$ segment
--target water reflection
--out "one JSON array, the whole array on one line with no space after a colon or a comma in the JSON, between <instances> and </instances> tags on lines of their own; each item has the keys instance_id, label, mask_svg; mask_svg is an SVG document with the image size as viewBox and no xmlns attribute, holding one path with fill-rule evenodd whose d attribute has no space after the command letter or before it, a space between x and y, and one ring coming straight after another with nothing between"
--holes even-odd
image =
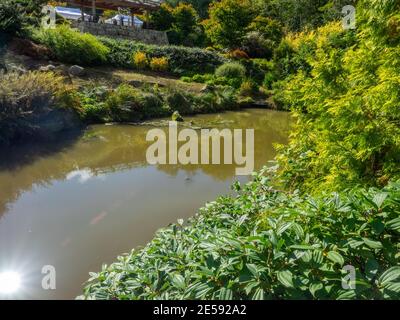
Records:
<instances>
[{"instance_id":1,"label":"water reflection","mask_svg":"<svg viewBox=\"0 0 400 320\"><path fill-rule=\"evenodd\" d=\"M19 298L72 298L81 292L81 286L89 271L98 270L102 263L114 261L116 256L150 240L155 230L179 219L192 216L199 207L219 194L226 194L234 177L236 165L175 165L149 166L146 162L146 150L150 143L145 141L146 134L150 127L142 126L118 125L108 126L91 126L79 139L72 139L55 144L17 148L10 152L0 153L0 272L6 268L14 269L27 265L31 274L25 286L28 290ZM286 143L289 121L289 114L265 110L247 110L240 112L231 112L220 115L203 115L185 119L200 127L255 129L255 168L259 168L275 156L272 143ZM40 289L42 265L54 265L57 271L57 290L44 291Z\"/></svg>"}]
</instances>

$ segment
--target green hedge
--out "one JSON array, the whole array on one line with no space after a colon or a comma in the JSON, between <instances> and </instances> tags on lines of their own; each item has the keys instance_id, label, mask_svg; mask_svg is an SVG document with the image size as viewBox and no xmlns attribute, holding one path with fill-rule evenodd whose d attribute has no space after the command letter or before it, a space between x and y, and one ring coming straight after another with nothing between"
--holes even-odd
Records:
<instances>
[{"instance_id":1,"label":"green hedge","mask_svg":"<svg viewBox=\"0 0 400 320\"><path fill-rule=\"evenodd\" d=\"M112 65L118 67L125 67L134 68L132 57L133 53L139 51L145 52L149 58L156 57L167 57L169 61L169 65L172 72L179 75L201 73L213 73L216 68L225 62L225 58L214 52L198 48L191 48L179 46L163 46L149 45L127 40L116 40L104 37L99 38L102 43L110 49L110 53L108 56L108 62Z\"/></svg>"},{"instance_id":2,"label":"green hedge","mask_svg":"<svg viewBox=\"0 0 400 320\"><path fill-rule=\"evenodd\" d=\"M118 258L118 262L103 267L101 272L92 274L81 298L102 299L397 299L400 292L400 255L399 251L400 229L400 182L393 183L382 189L361 189L347 190L342 193L316 197L301 196L274 190L265 176L257 175L255 181L241 188L237 182L235 188L240 194L236 197L221 197L216 201L208 204L185 226L182 221L158 232L153 240L144 248ZM348 274L344 266L354 267L355 275L355 289L343 289L342 281Z\"/></svg>"}]
</instances>

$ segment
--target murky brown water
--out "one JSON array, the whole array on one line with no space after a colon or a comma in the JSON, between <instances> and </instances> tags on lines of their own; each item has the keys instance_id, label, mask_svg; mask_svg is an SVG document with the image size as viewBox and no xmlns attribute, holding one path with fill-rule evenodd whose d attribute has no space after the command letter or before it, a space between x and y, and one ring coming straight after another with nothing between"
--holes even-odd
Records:
<instances>
[{"instance_id":1,"label":"murky brown water","mask_svg":"<svg viewBox=\"0 0 400 320\"><path fill-rule=\"evenodd\" d=\"M34 299L71 299L80 294L83 282L88 279L88 271L98 271L103 263L112 263L119 254L145 244L152 238L156 230L182 218L193 216L197 209L221 194L228 194L233 180L247 181L248 177L235 177L235 165L168 165L158 166L148 165L146 161L146 149L151 144L145 141L146 133L152 127L124 125L98 125L89 127L81 137L64 138L61 142L44 145L26 146L0 153L0 271L15 271L21 276L21 288L11 297ZM229 112L218 115L203 115L185 119L197 125L220 128L255 128L255 168L259 169L275 156L273 143L286 143L290 118L287 113L254 109L238 112ZM43 290L41 284L43 276L41 272L43 265L53 265L56 271L56 290Z\"/></svg>"}]
</instances>

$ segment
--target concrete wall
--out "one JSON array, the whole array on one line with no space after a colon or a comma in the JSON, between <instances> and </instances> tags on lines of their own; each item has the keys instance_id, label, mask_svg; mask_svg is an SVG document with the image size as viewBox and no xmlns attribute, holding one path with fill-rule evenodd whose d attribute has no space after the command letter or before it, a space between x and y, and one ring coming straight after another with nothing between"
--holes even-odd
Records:
<instances>
[{"instance_id":1,"label":"concrete wall","mask_svg":"<svg viewBox=\"0 0 400 320\"><path fill-rule=\"evenodd\" d=\"M71 26L78 29L82 32L89 33L94 35L103 36L107 36L113 38L120 38L138 41L148 44L165 45L169 45L168 38L166 32L147 29L141 29L130 26L121 26L109 24L102 23L82 22L74 22Z\"/></svg>"}]
</instances>

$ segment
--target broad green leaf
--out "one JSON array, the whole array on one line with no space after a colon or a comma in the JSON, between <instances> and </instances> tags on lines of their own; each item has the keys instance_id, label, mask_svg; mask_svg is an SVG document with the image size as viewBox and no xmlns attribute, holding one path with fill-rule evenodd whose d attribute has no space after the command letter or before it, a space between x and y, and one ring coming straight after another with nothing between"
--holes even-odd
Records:
<instances>
[{"instance_id":1,"label":"broad green leaf","mask_svg":"<svg viewBox=\"0 0 400 320\"><path fill-rule=\"evenodd\" d=\"M354 290L341 290L338 295L337 298L337 300L350 300L355 298L356 296L356 294Z\"/></svg>"},{"instance_id":2,"label":"broad green leaf","mask_svg":"<svg viewBox=\"0 0 400 320\"><path fill-rule=\"evenodd\" d=\"M222 300L232 300L233 296L233 293L231 289L225 288L221 288L219 294L219 299Z\"/></svg>"},{"instance_id":3,"label":"broad green leaf","mask_svg":"<svg viewBox=\"0 0 400 320\"><path fill-rule=\"evenodd\" d=\"M292 224L293 223L290 222L286 223L280 224L276 231L277 235L279 235L283 234L286 230L292 226Z\"/></svg>"},{"instance_id":4,"label":"broad green leaf","mask_svg":"<svg viewBox=\"0 0 400 320\"><path fill-rule=\"evenodd\" d=\"M394 230L400 233L400 217L397 218L392 220L391 220L386 223L387 228L392 229L390 230Z\"/></svg>"},{"instance_id":5,"label":"broad green leaf","mask_svg":"<svg viewBox=\"0 0 400 320\"><path fill-rule=\"evenodd\" d=\"M175 274L174 276L173 274L171 281L174 286L180 289L184 289L186 287L185 280L183 276L179 274Z\"/></svg>"},{"instance_id":6,"label":"broad green leaf","mask_svg":"<svg viewBox=\"0 0 400 320\"><path fill-rule=\"evenodd\" d=\"M385 289L395 292L400 294L400 282L395 282L397 283L388 283L385 287ZM398 298L400 297L399 295Z\"/></svg>"},{"instance_id":7,"label":"broad green leaf","mask_svg":"<svg viewBox=\"0 0 400 320\"><path fill-rule=\"evenodd\" d=\"M246 264L246 265L249 270L253 275L253 276L258 278L259 277L259 273L257 267L253 264Z\"/></svg>"},{"instance_id":8,"label":"broad green leaf","mask_svg":"<svg viewBox=\"0 0 400 320\"><path fill-rule=\"evenodd\" d=\"M369 247L373 249L379 249L383 248L383 246L381 242L372 240L367 238L363 238L364 243Z\"/></svg>"},{"instance_id":9,"label":"broad green leaf","mask_svg":"<svg viewBox=\"0 0 400 320\"><path fill-rule=\"evenodd\" d=\"M320 290L324 287L322 283L318 282L320 283L312 283L309 287L309 289L311 293L314 297L316 297L315 293Z\"/></svg>"},{"instance_id":10,"label":"broad green leaf","mask_svg":"<svg viewBox=\"0 0 400 320\"><path fill-rule=\"evenodd\" d=\"M251 299L254 300L263 300L264 298L264 290L261 288L257 288Z\"/></svg>"},{"instance_id":11,"label":"broad green leaf","mask_svg":"<svg viewBox=\"0 0 400 320\"><path fill-rule=\"evenodd\" d=\"M292 273L288 270L283 270L285 271L278 271L277 274L278 281L284 285L285 287L292 288L294 287L293 282L293 277Z\"/></svg>"},{"instance_id":12,"label":"broad green leaf","mask_svg":"<svg viewBox=\"0 0 400 320\"><path fill-rule=\"evenodd\" d=\"M316 248L310 245L293 245L289 247L292 249L305 250L313 250Z\"/></svg>"},{"instance_id":13,"label":"broad green leaf","mask_svg":"<svg viewBox=\"0 0 400 320\"><path fill-rule=\"evenodd\" d=\"M375 195L372 201L375 203L378 209L382 207L382 205L387 197L389 195L386 193L379 193Z\"/></svg>"},{"instance_id":14,"label":"broad green leaf","mask_svg":"<svg viewBox=\"0 0 400 320\"><path fill-rule=\"evenodd\" d=\"M377 220L375 220L371 223L373 230L375 234L380 234L384 231L385 227L385 226L382 222L382 221L375 219Z\"/></svg>"},{"instance_id":15,"label":"broad green leaf","mask_svg":"<svg viewBox=\"0 0 400 320\"><path fill-rule=\"evenodd\" d=\"M321 264L323 261L323 254L322 250L316 250L314 251L313 252L313 260L316 262L314 263Z\"/></svg>"},{"instance_id":16,"label":"broad green leaf","mask_svg":"<svg viewBox=\"0 0 400 320\"><path fill-rule=\"evenodd\" d=\"M384 286L395 280L400 277L400 266L394 266L396 267L392 267L385 271L379 278L379 283Z\"/></svg>"},{"instance_id":17,"label":"broad green leaf","mask_svg":"<svg viewBox=\"0 0 400 320\"><path fill-rule=\"evenodd\" d=\"M342 255L335 251L329 251L327 255L327 258L332 261L339 264L341 267L344 263L344 257L343 259Z\"/></svg>"}]
</instances>

